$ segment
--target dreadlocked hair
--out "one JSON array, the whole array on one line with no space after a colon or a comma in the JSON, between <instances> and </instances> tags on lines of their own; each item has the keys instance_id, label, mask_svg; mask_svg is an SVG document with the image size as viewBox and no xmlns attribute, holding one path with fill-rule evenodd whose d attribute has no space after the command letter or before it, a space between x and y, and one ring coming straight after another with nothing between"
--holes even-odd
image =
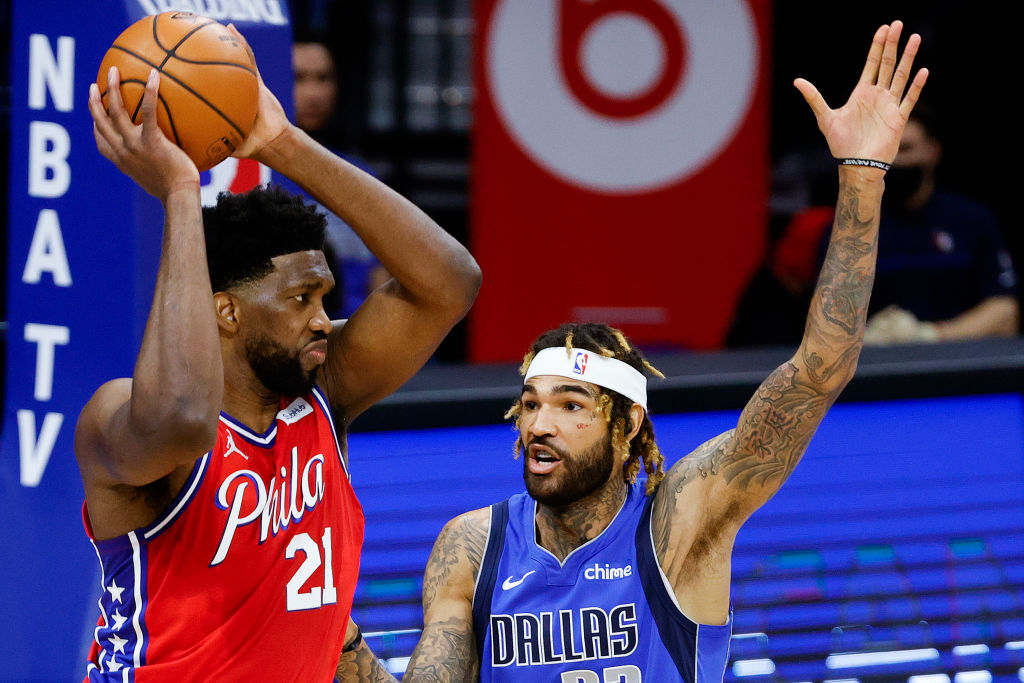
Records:
<instances>
[{"instance_id":1,"label":"dreadlocked hair","mask_svg":"<svg viewBox=\"0 0 1024 683\"><path fill-rule=\"evenodd\" d=\"M621 455L624 481L631 484L635 482L642 464L648 476L646 490L648 495L653 493L665 476L663 455L656 444L653 425L646 410L637 435L630 441L626 437L634 428L629 414L634 401L614 391L599 386L598 411L610 425L611 442L614 452ZM520 368L520 374L525 375L536 354L546 348L564 346L568 355L574 348L583 349L624 362L644 374L664 378L663 374L647 361L640 350L633 346L621 331L601 323L566 323L539 336L530 347ZM522 410L522 401L518 398L505 414L505 419L515 419L517 429ZM516 458L523 452L524 445L520 431L515 444Z\"/></svg>"},{"instance_id":2,"label":"dreadlocked hair","mask_svg":"<svg viewBox=\"0 0 1024 683\"><path fill-rule=\"evenodd\" d=\"M302 198L277 187L261 186L240 194L220 193L215 206L203 208L203 217L208 265L213 292L224 291L233 286L257 281L275 270L271 259L285 254L313 250L323 250L327 217L312 206L305 203Z\"/></svg>"}]
</instances>

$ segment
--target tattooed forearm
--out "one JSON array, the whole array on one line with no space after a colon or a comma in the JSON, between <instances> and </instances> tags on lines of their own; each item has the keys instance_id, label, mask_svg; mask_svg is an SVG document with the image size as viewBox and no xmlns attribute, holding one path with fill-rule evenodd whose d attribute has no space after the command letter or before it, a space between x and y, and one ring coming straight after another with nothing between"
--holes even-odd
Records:
<instances>
[{"instance_id":1,"label":"tattooed forearm","mask_svg":"<svg viewBox=\"0 0 1024 683\"><path fill-rule=\"evenodd\" d=\"M425 627L403 679L403 683L468 683L476 680L478 673L478 665L476 655L476 646L471 623L462 618L453 618L429 624Z\"/></svg>"},{"instance_id":2,"label":"tattooed forearm","mask_svg":"<svg viewBox=\"0 0 1024 683\"><path fill-rule=\"evenodd\" d=\"M828 250L809 313L804 338L797 360L807 375L800 380L836 396L852 375L859 356L875 269L879 199L877 188L867 192L853 184L845 182L841 184L834 225Z\"/></svg>"},{"instance_id":3,"label":"tattooed forearm","mask_svg":"<svg viewBox=\"0 0 1024 683\"><path fill-rule=\"evenodd\" d=\"M874 276L874 255L877 244L877 202L867 201L863 207L859 189L844 184L841 188L832 235L815 294L806 332L813 339L833 336L858 337L863 329L870 292Z\"/></svg>"},{"instance_id":4,"label":"tattooed forearm","mask_svg":"<svg viewBox=\"0 0 1024 683\"><path fill-rule=\"evenodd\" d=\"M388 672L377 657L364 641L355 651L343 654L340 659L336 673L336 679L342 683L397 683L397 679Z\"/></svg>"},{"instance_id":5,"label":"tattooed forearm","mask_svg":"<svg viewBox=\"0 0 1024 683\"><path fill-rule=\"evenodd\" d=\"M880 188L869 185L859 185L846 179L842 182L830 244L811 307L803 341L797 355L789 362L778 368L763 382L742 413L731 446L710 455L707 471L721 474L727 483L743 491L756 491L752 502L763 502L791 475L826 412L852 376L859 357L875 266Z\"/></svg>"}]
</instances>

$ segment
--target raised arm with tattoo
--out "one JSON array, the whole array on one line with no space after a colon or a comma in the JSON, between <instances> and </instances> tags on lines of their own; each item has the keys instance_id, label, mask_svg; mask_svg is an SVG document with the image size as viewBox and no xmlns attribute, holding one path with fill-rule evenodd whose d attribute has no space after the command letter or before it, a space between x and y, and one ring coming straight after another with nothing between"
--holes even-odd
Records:
<instances>
[{"instance_id":1,"label":"raised arm with tattoo","mask_svg":"<svg viewBox=\"0 0 1024 683\"><path fill-rule=\"evenodd\" d=\"M528 680L666 682L721 680L725 672L731 628L729 588L733 542L742 523L778 490L795 468L821 420L854 373L861 348L874 265L884 170L895 156L904 125L928 74L909 75L921 38L912 36L898 59L899 21L877 30L859 82L845 105L832 111L810 83L798 79L795 84L810 105L835 158L852 161L840 167L837 213L826 263L822 271L801 344L794 356L765 379L743 411L735 428L704 443L665 473L647 409L646 376L659 374L621 332L600 323L567 324L539 336L525 356L523 394L508 413L517 423L527 492L454 519L440 535L429 562L424 583L424 632L403 681L517 681ZM641 466L647 471L647 482L636 480Z\"/></svg>"},{"instance_id":2,"label":"raised arm with tattoo","mask_svg":"<svg viewBox=\"0 0 1024 683\"><path fill-rule=\"evenodd\" d=\"M839 197L828 251L811 304L803 340L795 355L766 378L741 414L736 428L708 442L673 467L656 497L653 527L658 555L684 612L697 620L723 624L728 615L731 547L740 525L781 487L798 463L822 419L854 373L862 345L869 296L873 280L884 168L852 164L839 166ZM916 34L911 36L897 64L900 21L877 30L860 79L845 106L832 111L812 84L800 78L794 83L812 109L836 159L865 159L890 164L897 153L902 129L928 75L923 69L910 81L911 67L921 39Z\"/></svg>"}]
</instances>

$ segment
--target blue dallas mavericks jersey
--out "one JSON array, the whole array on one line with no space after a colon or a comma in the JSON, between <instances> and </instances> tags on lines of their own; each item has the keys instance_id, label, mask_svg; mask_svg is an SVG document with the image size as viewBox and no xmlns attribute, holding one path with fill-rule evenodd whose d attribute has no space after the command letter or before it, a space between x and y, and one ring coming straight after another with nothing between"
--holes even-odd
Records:
<instances>
[{"instance_id":1,"label":"blue dallas mavericks jersey","mask_svg":"<svg viewBox=\"0 0 1024 683\"><path fill-rule=\"evenodd\" d=\"M601 535L573 551L563 563L535 542L535 501L524 492L492 507L490 533L474 596L474 624L481 661L480 682L627 683L722 682L727 662L732 620L721 626L698 625L683 615L657 562L649 526L653 499L646 498L642 481L632 486L621 510Z\"/></svg>"}]
</instances>

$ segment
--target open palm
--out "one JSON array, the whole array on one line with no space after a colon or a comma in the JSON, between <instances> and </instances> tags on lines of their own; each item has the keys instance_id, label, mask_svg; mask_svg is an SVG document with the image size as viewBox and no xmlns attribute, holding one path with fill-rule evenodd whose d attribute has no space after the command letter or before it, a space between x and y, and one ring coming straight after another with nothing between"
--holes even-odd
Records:
<instances>
[{"instance_id":1,"label":"open palm","mask_svg":"<svg viewBox=\"0 0 1024 683\"><path fill-rule=\"evenodd\" d=\"M914 60L921 40L919 35L913 34L908 40L901 58L897 61L899 40L903 23L895 21L890 25L880 27L876 32L861 77L846 103L838 109L830 109L816 88L805 79L797 79L793 82L812 109L834 157L872 159L890 164L895 157L906 121L919 97L928 75L927 69L920 69L911 81L910 76Z\"/></svg>"}]
</instances>

